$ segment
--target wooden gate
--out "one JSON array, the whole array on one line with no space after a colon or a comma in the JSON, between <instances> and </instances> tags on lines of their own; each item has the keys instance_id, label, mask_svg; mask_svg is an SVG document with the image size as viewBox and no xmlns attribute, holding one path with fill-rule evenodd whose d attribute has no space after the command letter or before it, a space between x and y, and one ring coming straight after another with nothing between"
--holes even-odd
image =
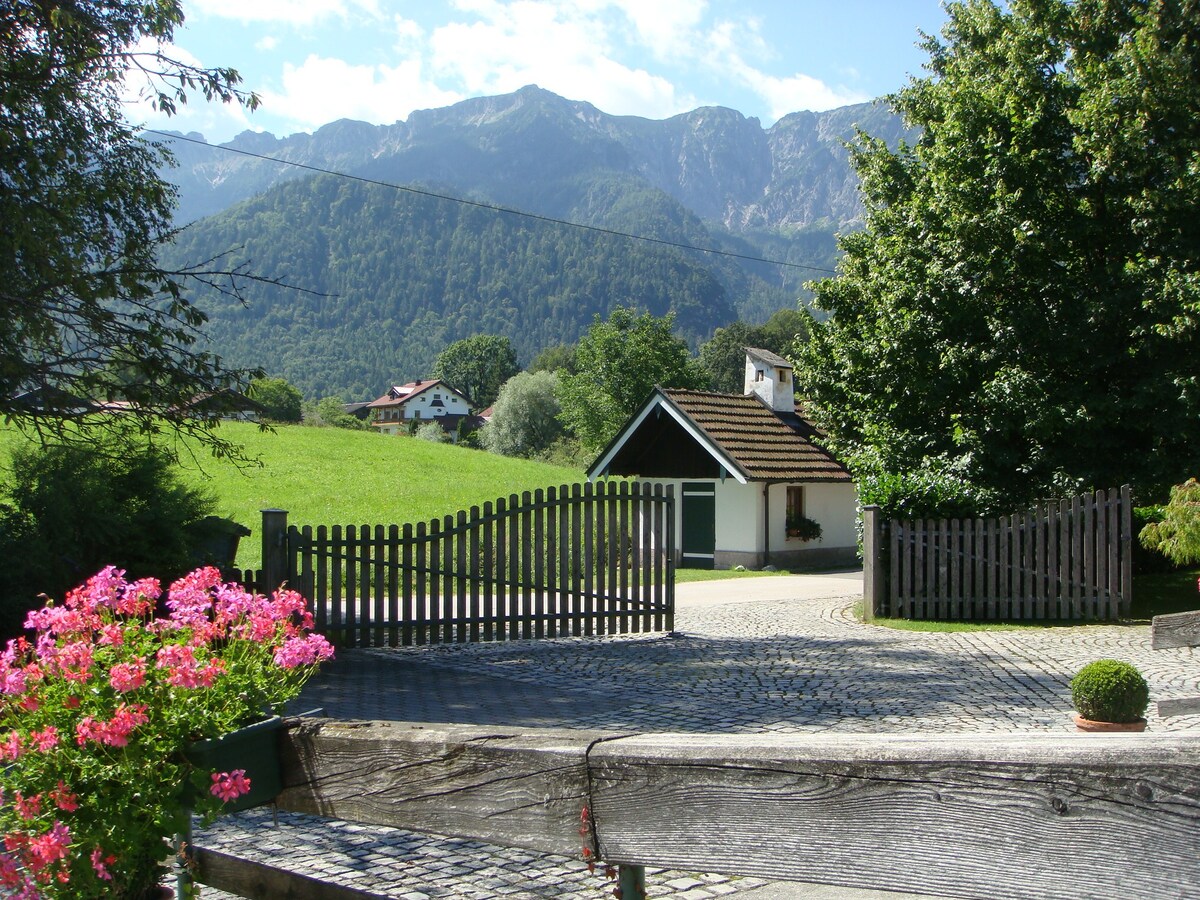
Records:
<instances>
[{"instance_id":1,"label":"wooden gate","mask_svg":"<svg viewBox=\"0 0 1200 900\"><path fill-rule=\"evenodd\" d=\"M287 526L284 511L264 511L264 583L286 582L311 601L317 629L344 647L490 641L672 630L674 609L674 524L672 487L624 482L600 482L538 490L414 525ZM274 547L280 573L273 576L267 546Z\"/></svg>"},{"instance_id":2,"label":"wooden gate","mask_svg":"<svg viewBox=\"0 0 1200 900\"><path fill-rule=\"evenodd\" d=\"M1012 515L988 519L898 520L882 522L877 506L864 509L864 578L867 613L918 619L1113 619L1130 614L1132 525L1130 487L1123 487L1040 504Z\"/></svg>"}]
</instances>

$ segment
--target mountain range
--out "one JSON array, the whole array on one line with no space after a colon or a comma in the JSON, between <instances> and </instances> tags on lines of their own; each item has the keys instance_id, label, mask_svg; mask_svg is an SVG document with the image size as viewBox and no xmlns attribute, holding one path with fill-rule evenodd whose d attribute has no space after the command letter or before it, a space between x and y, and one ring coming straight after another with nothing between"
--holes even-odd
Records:
<instances>
[{"instance_id":1,"label":"mountain range","mask_svg":"<svg viewBox=\"0 0 1200 900\"><path fill-rule=\"evenodd\" d=\"M407 121L384 127L342 119L309 134L284 137L248 132L218 147L193 134L168 140L176 163L163 174L180 189L177 222L188 223L164 261L179 266L231 251L224 262L244 261L254 273L301 289L251 284L244 307L216 290L196 298L211 317L206 332L214 350L234 365L257 364L297 385L306 396L372 397L388 385L427 375L438 352L451 341L482 332L508 335L525 363L543 347L574 342L593 319L622 304L676 315L677 330L694 345L736 317L757 322L805 297L804 281L827 274L837 260L835 234L858 226L861 208L844 144L858 128L891 144L910 135L884 105L864 104L818 113L794 112L767 128L731 109L705 107L661 121L609 114L532 86L504 96L470 99L446 108L414 112Z\"/></svg>"}]
</instances>

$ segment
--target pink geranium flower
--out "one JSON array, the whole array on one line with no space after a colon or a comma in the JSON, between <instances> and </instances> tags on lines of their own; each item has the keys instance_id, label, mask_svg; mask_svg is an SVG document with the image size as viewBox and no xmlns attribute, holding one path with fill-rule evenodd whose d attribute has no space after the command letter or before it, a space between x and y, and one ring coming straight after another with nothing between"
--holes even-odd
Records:
<instances>
[{"instance_id":1,"label":"pink geranium flower","mask_svg":"<svg viewBox=\"0 0 1200 900\"><path fill-rule=\"evenodd\" d=\"M231 772L213 773L211 776L212 784L210 788L210 793L225 802L229 802L250 792L251 783L244 770L238 769Z\"/></svg>"}]
</instances>

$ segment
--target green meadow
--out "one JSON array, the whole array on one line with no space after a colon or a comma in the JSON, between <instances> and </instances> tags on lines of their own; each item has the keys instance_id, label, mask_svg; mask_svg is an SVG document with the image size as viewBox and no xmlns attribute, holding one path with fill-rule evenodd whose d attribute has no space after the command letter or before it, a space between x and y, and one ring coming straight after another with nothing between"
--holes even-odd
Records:
<instances>
[{"instance_id":1,"label":"green meadow","mask_svg":"<svg viewBox=\"0 0 1200 900\"><path fill-rule=\"evenodd\" d=\"M289 522L296 525L399 524L428 520L516 493L584 481L582 471L410 438L332 428L280 425L272 432L261 431L255 424L223 423L221 432L243 446L261 465L240 468L198 450L182 467L185 480L210 492L216 501L216 514L232 518L254 531L240 543L237 565L256 569L261 559L259 536L262 508L279 508L289 511ZM11 429L2 429L5 444L23 439Z\"/></svg>"}]
</instances>

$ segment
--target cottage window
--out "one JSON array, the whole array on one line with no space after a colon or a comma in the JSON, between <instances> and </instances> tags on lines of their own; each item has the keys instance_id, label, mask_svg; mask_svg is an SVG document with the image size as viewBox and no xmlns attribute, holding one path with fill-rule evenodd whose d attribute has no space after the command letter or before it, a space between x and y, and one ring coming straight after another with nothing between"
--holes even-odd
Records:
<instances>
[{"instance_id":1,"label":"cottage window","mask_svg":"<svg viewBox=\"0 0 1200 900\"><path fill-rule=\"evenodd\" d=\"M805 506L804 487L800 485L792 485L787 487L786 508L787 521L793 522L805 517Z\"/></svg>"},{"instance_id":2,"label":"cottage window","mask_svg":"<svg viewBox=\"0 0 1200 900\"><path fill-rule=\"evenodd\" d=\"M788 381L788 370L785 368L777 368L778 382L781 384L786 384Z\"/></svg>"},{"instance_id":3,"label":"cottage window","mask_svg":"<svg viewBox=\"0 0 1200 900\"><path fill-rule=\"evenodd\" d=\"M760 382L764 380L764 372L760 369L756 369L755 376L755 381Z\"/></svg>"}]
</instances>

